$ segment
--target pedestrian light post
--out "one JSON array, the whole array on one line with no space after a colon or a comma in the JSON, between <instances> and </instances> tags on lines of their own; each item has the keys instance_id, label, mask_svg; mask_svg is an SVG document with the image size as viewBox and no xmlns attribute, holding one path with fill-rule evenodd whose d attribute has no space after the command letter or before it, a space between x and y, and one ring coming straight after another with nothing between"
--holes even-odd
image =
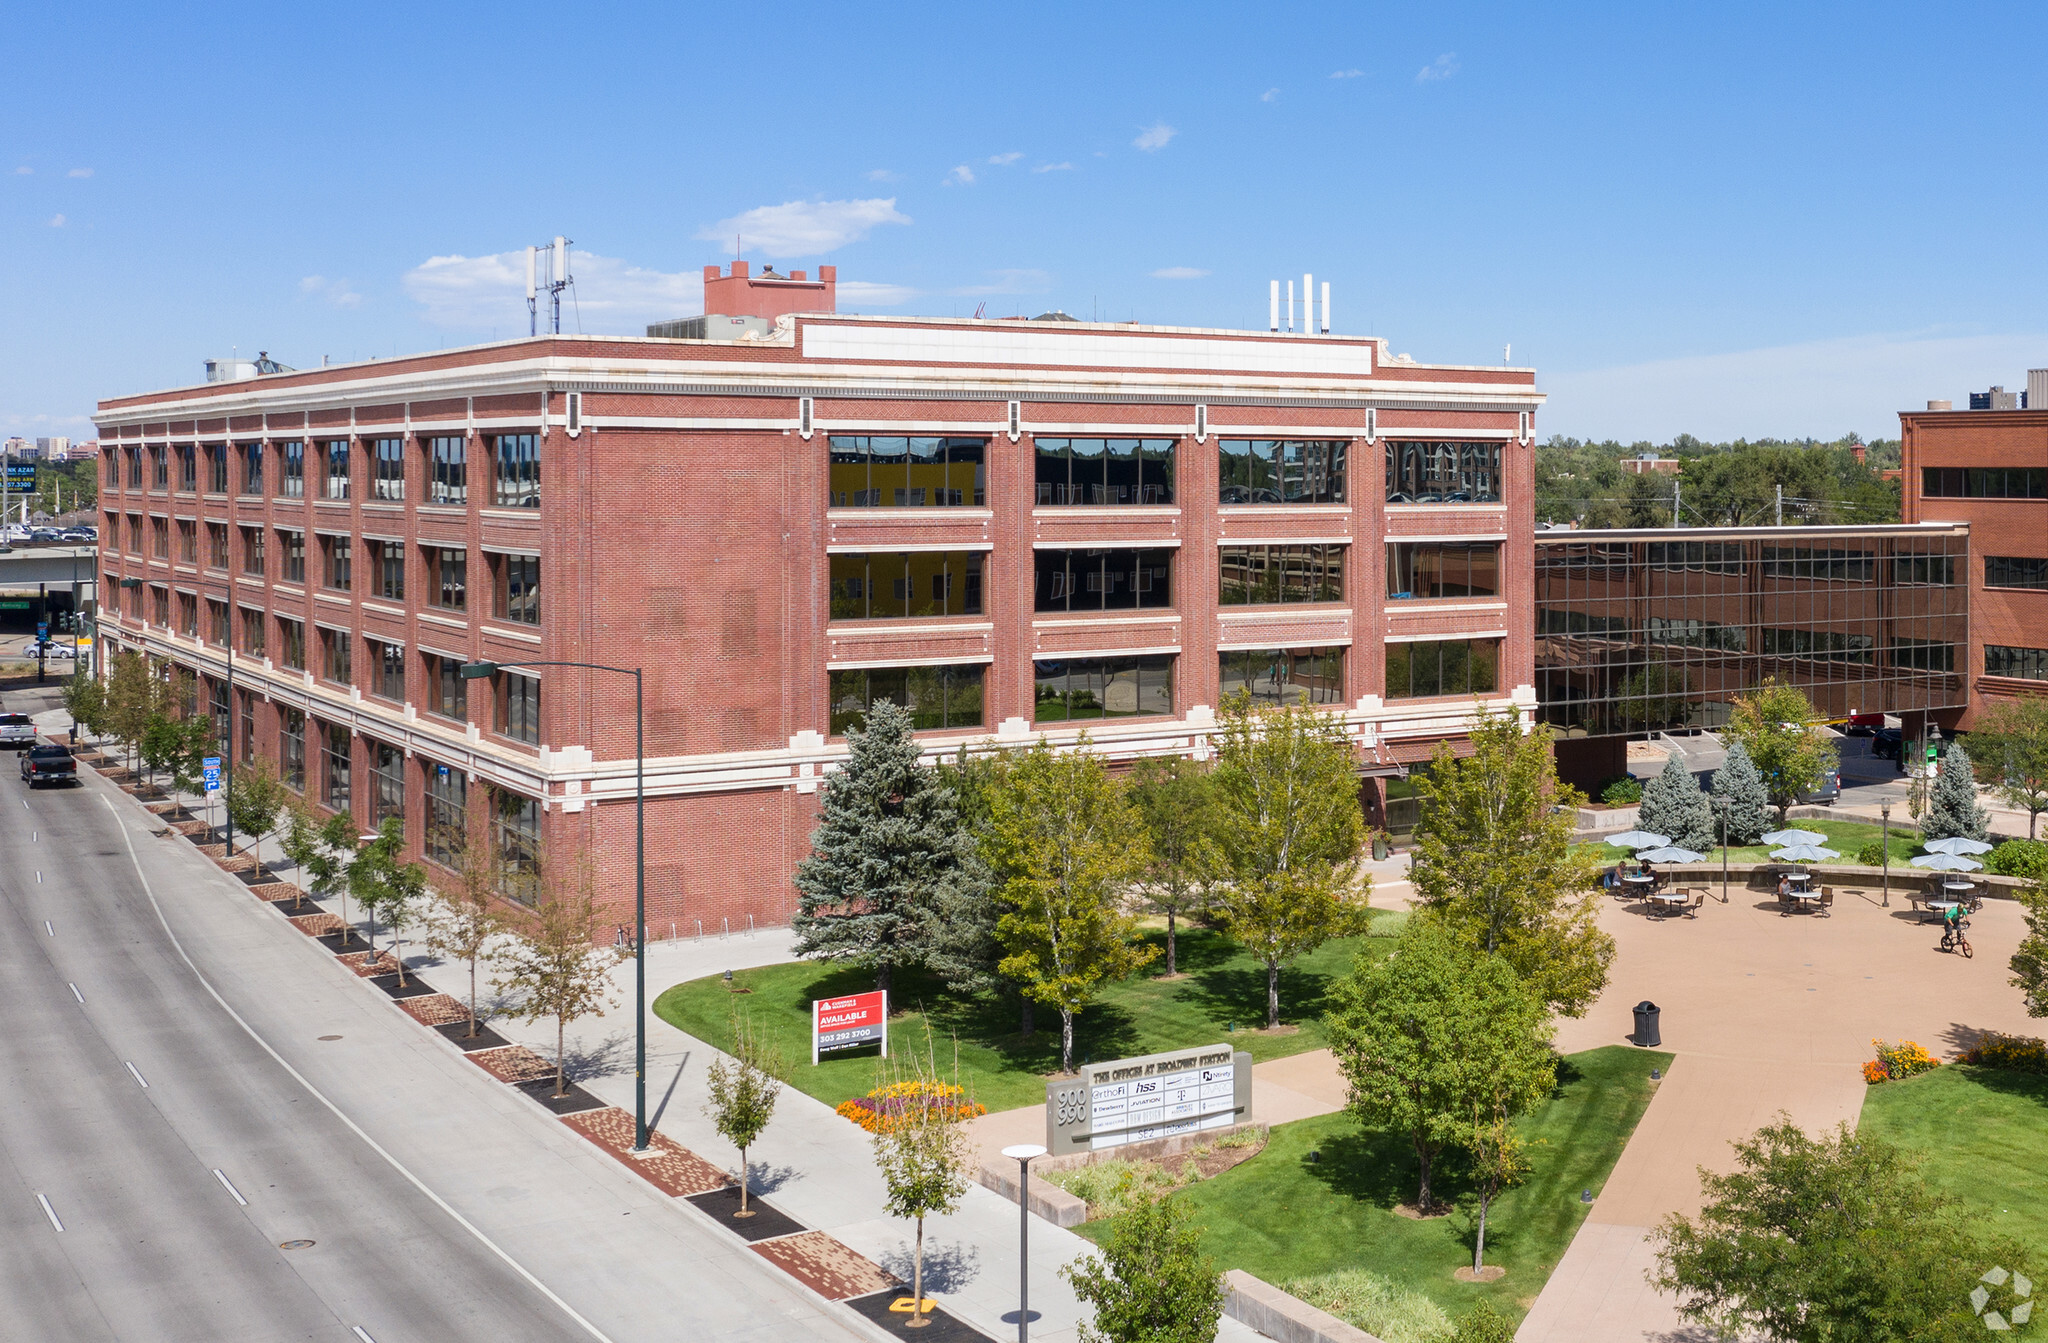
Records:
<instances>
[{"instance_id":1,"label":"pedestrian light post","mask_svg":"<svg viewBox=\"0 0 2048 1343\"><path fill-rule=\"evenodd\" d=\"M1716 799L1716 809L1719 814L1721 843L1723 862L1723 904L1729 903L1729 868L1727 827L1730 799L1725 796Z\"/></svg>"},{"instance_id":2,"label":"pedestrian light post","mask_svg":"<svg viewBox=\"0 0 2048 1343\"><path fill-rule=\"evenodd\" d=\"M635 1138L632 1152L643 1153L649 1148L646 1095L646 969L644 731L643 670L571 661L476 661L460 665L460 676L466 680L488 679L502 668L568 667L631 676L635 684L636 913L634 933L636 1065L635 1094Z\"/></svg>"},{"instance_id":3,"label":"pedestrian light post","mask_svg":"<svg viewBox=\"0 0 2048 1343\"><path fill-rule=\"evenodd\" d=\"M1029 1169L1031 1161L1046 1154L1047 1148L1030 1143L1002 1148L1002 1156L1017 1160L1019 1165L1018 1199L1020 1210L1018 1338L1019 1343L1028 1343L1028 1325L1031 1315L1028 1305L1028 1295Z\"/></svg>"},{"instance_id":4,"label":"pedestrian light post","mask_svg":"<svg viewBox=\"0 0 2048 1343\"><path fill-rule=\"evenodd\" d=\"M1880 803L1882 834L1881 847L1883 871L1883 907L1889 908L1889 818L1892 804L1888 799Z\"/></svg>"}]
</instances>

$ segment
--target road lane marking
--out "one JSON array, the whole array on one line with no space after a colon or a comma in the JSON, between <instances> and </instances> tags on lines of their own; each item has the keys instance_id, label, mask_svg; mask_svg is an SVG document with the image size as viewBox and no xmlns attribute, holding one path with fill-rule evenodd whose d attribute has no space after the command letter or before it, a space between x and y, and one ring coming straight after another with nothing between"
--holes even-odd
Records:
<instances>
[{"instance_id":1,"label":"road lane marking","mask_svg":"<svg viewBox=\"0 0 2048 1343\"><path fill-rule=\"evenodd\" d=\"M54 929L53 925L49 920L45 920L46 930L49 936L54 936Z\"/></svg>"},{"instance_id":2,"label":"road lane marking","mask_svg":"<svg viewBox=\"0 0 2048 1343\"><path fill-rule=\"evenodd\" d=\"M360 1326L353 1326L353 1332L362 1343L375 1343L375 1340Z\"/></svg>"},{"instance_id":3,"label":"road lane marking","mask_svg":"<svg viewBox=\"0 0 2048 1343\"><path fill-rule=\"evenodd\" d=\"M74 983L68 983L67 985L73 993L79 1004L84 1005L84 1000L82 994Z\"/></svg>"},{"instance_id":4,"label":"road lane marking","mask_svg":"<svg viewBox=\"0 0 2048 1343\"><path fill-rule=\"evenodd\" d=\"M38 884L42 884L43 876L40 870L36 870L36 877Z\"/></svg>"},{"instance_id":5,"label":"road lane marking","mask_svg":"<svg viewBox=\"0 0 2048 1343\"><path fill-rule=\"evenodd\" d=\"M57 1232L61 1233L65 1229L47 1196L39 1193L36 1196L46 1216Z\"/></svg>"},{"instance_id":6,"label":"road lane marking","mask_svg":"<svg viewBox=\"0 0 2048 1343\"><path fill-rule=\"evenodd\" d=\"M142 1075L133 1063L124 1061L126 1067L131 1073L143 1089L148 1089L149 1085Z\"/></svg>"},{"instance_id":7,"label":"road lane marking","mask_svg":"<svg viewBox=\"0 0 2048 1343\"><path fill-rule=\"evenodd\" d=\"M249 1202L240 1193L221 1169L215 1168L212 1172L221 1184L240 1206L247 1207Z\"/></svg>"},{"instance_id":8,"label":"road lane marking","mask_svg":"<svg viewBox=\"0 0 2048 1343\"><path fill-rule=\"evenodd\" d=\"M130 829L110 799L102 793L100 800L114 818L139 881L171 945L211 998L284 1071L402 1177L599 1343L614 1341L419 1178L294 1067L223 998L196 965L169 924L134 847Z\"/></svg>"}]
</instances>

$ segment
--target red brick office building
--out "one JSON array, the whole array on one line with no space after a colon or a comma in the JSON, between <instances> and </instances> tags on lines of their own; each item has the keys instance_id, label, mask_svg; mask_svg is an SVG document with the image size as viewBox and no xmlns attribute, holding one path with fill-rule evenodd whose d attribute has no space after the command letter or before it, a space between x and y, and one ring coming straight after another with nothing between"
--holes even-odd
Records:
<instances>
[{"instance_id":1,"label":"red brick office building","mask_svg":"<svg viewBox=\"0 0 2048 1343\"><path fill-rule=\"evenodd\" d=\"M1969 584L1969 641L1962 671L1968 684L1969 707L1952 726L1967 730L1988 702L2023 694L2048 692L2048 409L1934 410L1901 413L1903 521L1960 521L1969 523L1973 556Z\"/></svg>"},{"instance_id":2,"label":"red brick office building","mask_svg":"<svg viewBox=\"0 0 2048 1343\"><path fill-rule=\"evenodd\" d=\"M1463 730L1476 699L1531 711L1534 376L1528 369L1420 365L1376 339L1056 321L833 316L830 276L752 277L741 263L730 276L707 267L707 308L757 320L734 338L546 337L114 398L101 402L104 641L192 669L215 712L235 714L237 758L270 757L311 801L372 823L396 814L431 859L436 831L465 819L518 863L542 846L594 855L607 898L631 902L634 759L632 678L551 666L462 681L464 660L598 662L645 671L650 936L786 921L822 778L844 755L844 730L879 696L910 704L932 753L1090 737L1115 759L1205 753L1220 696L1237 687L1341 710L1356 742L1368 811L1384 778Z\"/></svg>"}]
</instances>

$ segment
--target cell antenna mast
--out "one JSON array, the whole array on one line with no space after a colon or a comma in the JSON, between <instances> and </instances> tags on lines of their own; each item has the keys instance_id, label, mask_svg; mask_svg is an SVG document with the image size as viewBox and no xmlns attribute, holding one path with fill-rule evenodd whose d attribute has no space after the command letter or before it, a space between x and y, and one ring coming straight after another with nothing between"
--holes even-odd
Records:
<instances>
[{"instance_id":1,"label":"cell antenna mast","mask_svg":"<svg viewBox=\"0 0 2048 1343\"><path fill-rule=\"evenodd\" d=\"M572 241L558 234L549 245L526 247L527 269L526 296L529 313L529 336L538 334L538 296L544 289L550 297L552 333L560 334L560 302L562 291L573 284L569 251ZM540 274L544 261L547 273L544 280Z\"/></svg>"}]
</instances>

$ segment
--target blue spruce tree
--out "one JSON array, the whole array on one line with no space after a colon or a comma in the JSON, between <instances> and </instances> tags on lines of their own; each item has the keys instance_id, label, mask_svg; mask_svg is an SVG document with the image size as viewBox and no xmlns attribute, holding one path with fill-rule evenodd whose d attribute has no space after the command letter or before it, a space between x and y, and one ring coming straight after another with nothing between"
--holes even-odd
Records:
<instances>
[{"instance_id":1,"label":"blue spruce tree","mask_svg":"<svg viewBox=\"0 0 2048 1343\"><path fill-rule=\"evenodd\" d=\"M1641 829L1668 836L1676 846L1704 854L1716 846L1717 828L1707 796L1701 790L1695 777L1675 753L1669 758L1665 769L1646 787L1640 808L1638 825Z\"/></svg>"},{"instance_id":2,"label":"blue spruce tree","mask_svg":"<svg viewBox=\"0 0 2048 1343\"><path fill-rule=\"evenodd\" d=\"M1730 846L1753 845L1771 826L1771 812L1769 798L1760 775L1742 742L1730 741L1723 765L1716 772L1711 791L1715 810L1719 812L1725 801L1727 838Z\"/></svg>"},{"instance_id":3,"label":"blue spruce tree","mask_svg":"<svg viewBox=\"0 0 2048 1343\"><path fill-rule=\"evenodd\" d=\"M1983 841L1988 825L1988 813L1977 801L1973 767L1961 743L1951 743L1944 754L1931 791L1929 810L1922 822L1922 840L1962 837Z\"/></svg>"}]
</instances>

